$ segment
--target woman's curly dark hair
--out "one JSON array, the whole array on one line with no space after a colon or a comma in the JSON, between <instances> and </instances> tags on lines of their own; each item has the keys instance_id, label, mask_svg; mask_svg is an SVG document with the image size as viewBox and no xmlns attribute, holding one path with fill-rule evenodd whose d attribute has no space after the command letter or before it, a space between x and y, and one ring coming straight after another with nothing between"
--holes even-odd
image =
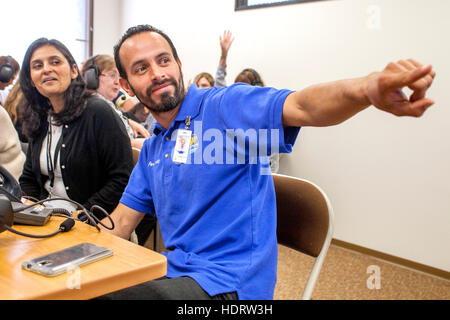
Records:
<instances>
[{"instance_id":1,"label":"woman's curly dark hair","mask_svg":"<svg viewBox=\"0 0 450 320\"><path fill-rule=\"evenodd\" d=\"M24 108L22 115L23 127L23 133L29 140L33 140L38 135L47 119L49 113L58 125L61 125L69 123L81 115L85 108L86 104L86 100L91 94L86 91L86 85L79 71L75 60L67 47L57 40L53 39L41 38L34 41L28 48L24 57L19 79L21 88L24 96L28 102ZM65 101L64 106L61 112L55 114L48 99L39 93L39 92L33 84L31 79L30 68L31 57L36 50L41 47L47 45L52 46L62 53L71 67L76 66L78 72L78 76L72 80L65 93Z\"/></svg>"}]
</instances>

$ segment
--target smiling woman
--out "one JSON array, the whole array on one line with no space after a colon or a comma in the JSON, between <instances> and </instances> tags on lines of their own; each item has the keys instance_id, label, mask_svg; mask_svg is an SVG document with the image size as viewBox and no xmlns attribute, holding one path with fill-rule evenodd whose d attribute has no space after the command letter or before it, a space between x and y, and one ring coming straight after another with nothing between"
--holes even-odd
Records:
<instances>
[{"instance_id":1,"label":"smiling woman","mask_svg":"<svg viewBox=\"0 0 450 320\"><path fill-rule=\"evenodd\" d=\"M32 55L30 65L30 75L34 86L41 94L49 99L55 113L61 112L64 107L65 93L73 79L74 80L78 75L78 70L75 64L71 66L60 51L51 45L46 45L37 49Z\"/></svg>"},{"instance_id":2,"label":"smiling woman","mask_svg":"<svg viewBox=\"0 0 450 320\"><path fill-rule=\"evenodd\" d=\"M85 89L85 83L69 50L60 41L41 38L32 43L25 54L20 75L20 85L24 95L29 103L23 113L23 130L30 142L23 173L19 180L21 186L25 194L40 199L59 197L72 199L89 209L94 205L98 205L110 212L115 208L126 185L133 166L131 147L126 131L119 117L108 105L105 100L96 97ZM65 208L73 212L73 207Z\"/></svg>"}]
</instances>

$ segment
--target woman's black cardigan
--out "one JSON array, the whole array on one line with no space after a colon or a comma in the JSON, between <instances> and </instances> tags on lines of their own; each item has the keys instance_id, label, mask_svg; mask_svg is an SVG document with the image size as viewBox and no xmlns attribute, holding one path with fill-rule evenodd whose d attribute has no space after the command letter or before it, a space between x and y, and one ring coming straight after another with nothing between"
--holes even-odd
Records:
<instances>
[{"instance_id":1,"label":"woman's black cardigan","mask_svg":"<svg viewBox=\"0 0 450 320\"><path fill-rule=\"evenodd\" d=\"M133 159L130 141L124 126L117 114L105 101L99 98L89 98L85 109L80 116L71 122L63 126L62 133L62 145L60 153L60 162L63 181L69 198L81 204L89 210L92 205L99 205L110 213L117 205L126 186L133 167ZM37 137L30 142L24 167L23 173L19 180L24 195L32 196L39 199L44 199L49 195L43 186L49 177L41 175L40 160L41 149L48 130L48 121L42 125L41 130Z\"/></svg>"}]
</instances>

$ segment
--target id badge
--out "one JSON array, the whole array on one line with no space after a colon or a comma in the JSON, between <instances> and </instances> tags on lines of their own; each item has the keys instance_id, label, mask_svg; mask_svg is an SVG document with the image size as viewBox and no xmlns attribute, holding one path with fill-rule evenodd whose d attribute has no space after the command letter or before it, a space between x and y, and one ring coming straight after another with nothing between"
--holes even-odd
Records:
<instances>
[{"instance_id":1,"label":"id badge","mask_svg":"<svg viewBox=\"0 0 450 320\"><path fill-rule=\"evenodd\" d=\"M174 161L172 162L179 164L183 163L186 164L188 159L190 146L191 141L192 131L188 130L183 130L179 129L177 135L175 147L172 160Z\"/></svg>"}]
</instances>

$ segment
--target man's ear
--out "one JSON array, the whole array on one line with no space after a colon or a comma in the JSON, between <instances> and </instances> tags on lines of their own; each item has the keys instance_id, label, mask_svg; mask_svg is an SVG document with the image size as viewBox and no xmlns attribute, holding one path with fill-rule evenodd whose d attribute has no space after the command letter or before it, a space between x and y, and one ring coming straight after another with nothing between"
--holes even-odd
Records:
<instances>
[{"instance_id":1,"label":"man's ear","mask_svg":"<svg viewBox=\"0 0 450 320\"><path fill-rule=\"evenodd\" d=\"M130 97L134 97L135 95L129 84L127 80L123 78L119 78L119 81L121 86L126 92Z\"/></svg>"}]
</instances>

